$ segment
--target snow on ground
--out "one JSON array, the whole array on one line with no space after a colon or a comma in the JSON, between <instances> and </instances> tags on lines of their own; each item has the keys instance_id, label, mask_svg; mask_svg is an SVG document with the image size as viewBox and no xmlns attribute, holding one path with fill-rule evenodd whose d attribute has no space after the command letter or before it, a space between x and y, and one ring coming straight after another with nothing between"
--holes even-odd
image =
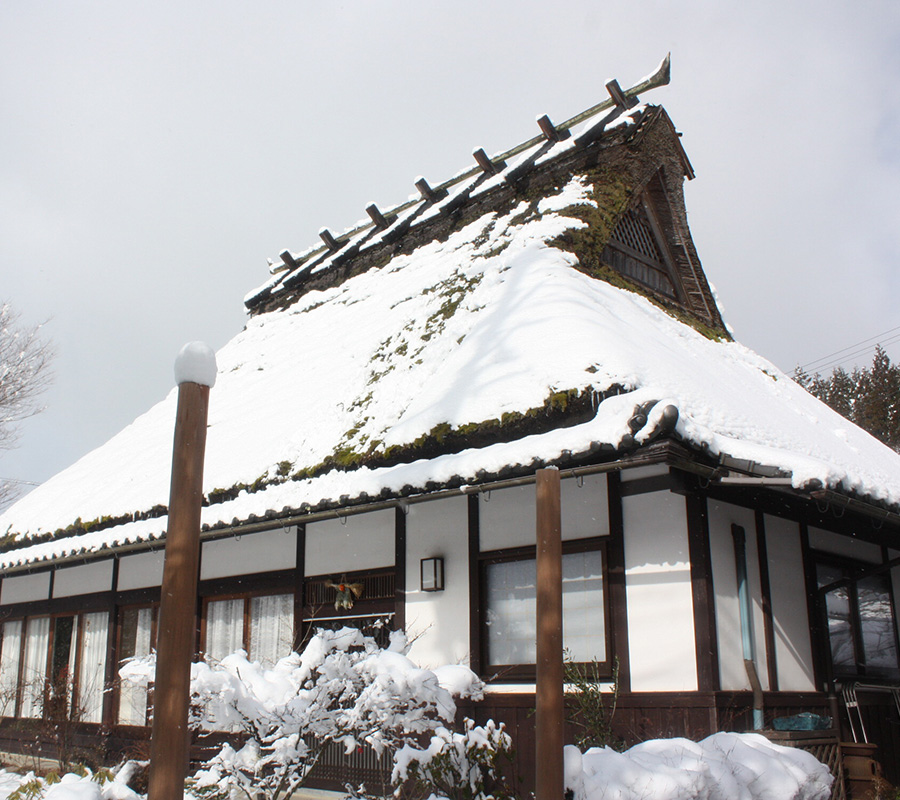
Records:
<instances>
[{"instance_id":1,"label":"snow on ground","mask_svg":"<svg viewBox=\"0 0 900 800\"><path fill-rule=\"evenodd\" d=\"M595 748L582 753L573 746L566 746L565 759L566 786L574 791L574 800L828 800L833 779L826 767L805 751L776 745L757 734L717 733L698 743L683 739L653 740L642 743L623 753ZM120 772L113 781L99 783L89 776L65 775L60 782L48 787L32 800L138 800L140 796L127 787ZM0 800L7 800L9 794L34 777L0 771Z\"/></svg>"},{"instance_id":2,"label":"snow on ground","mask_svg":"<svg viewBox=\"0 0 900 800\"><path fill-rule=\"evenodd\" d=\"M573 270L574 256L547 244L563 231L585 224L565 214L568 205L588 200L581 179L574 178L559 201L545 200L541 215L524 216L524 204L504 216L487 214L441 242L435 241L332 288L310 292L289 308L256 316L218 355L217 385L211 392L204 488L206 493L317 465L340 450L358 453L409 444L444 423L454 428L540 407L551 393L570 390L601 392L616 384L627 392L600 402L595 419L578 426L392 468L332 472L315 479L289 481L203 509L203 524L214 525L330 499L459 478L475 482L476 472L586 451L592 443L620 444L636 405L657 399L656 416L670 403L679 409L677 436L710 452L782 469L798 488L811 481L900 505L900 457L817 401L767 361L735 342L712 341L640 296ZM25 536L55 531L76 522L141 512L167 503L176 390L110 441L39 487L0 516L0 532ZM5 554L0 567L160 537L167 526L163 516Z\"/></svg>"}]
</instances>

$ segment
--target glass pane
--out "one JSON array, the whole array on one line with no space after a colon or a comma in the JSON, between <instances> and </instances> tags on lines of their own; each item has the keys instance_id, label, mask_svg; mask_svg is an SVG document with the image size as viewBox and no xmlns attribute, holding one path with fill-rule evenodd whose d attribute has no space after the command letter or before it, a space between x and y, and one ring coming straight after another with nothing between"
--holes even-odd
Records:
<instances>
[{"instance_id":1,"label":"glass pane","mask_svg":"<svg viewBox=\"0 0 900 800\"><path fill-rule=\"evenodd\" d=\"M41 717L43 712L43 704L47 665L47 659L49 643L50 617L39 617L27 620L26 637L23 671L23 691L21 713L21 717Z\"/></svg>"},{"instance_id":2,"label":"glass pane","mask_svg":"<svg viewBox=\"0 0 900 800\"><path fill-rule=\"evenodd\" d=\"M206 635L205 653L211 659L220 660L244 647L243 640L243 633L244 599L239 598L228 600L212 601L207 604Z\"/></svg>"},{"instance_id":3,"label":"glass pane","mask_svg":"<svg viewBox=\"0 0 900 800\"><path fill-rule=\"evenodd\" d=\"M827 593L825 597L828 632L833 664L835 668L845 667L851 671L856 671L855 645L851 617L849 590L846 585ZM844 577L843 569L831 565L817 564L817 579L819 587L823 587Z\"/></svg>"},{"instance_id":4,"label":"glass pane","mask_svg":"<svg viewBox=\"0 0 900 800\"><path fill-rule=\"evenodd\" d=\"M487 663L493 665L518 664L534 664L536 657L536 563L533 559L487 565L487 619ZM607 661L605 621L602 550L565 554L562 559L563 581L563 607L564 645L575 661Z\"/></svg>"},{"instance_id":5,"label":"glass pane","mask_svg":"<svg viewBox=\"0 0 900 800\"><path fill-rule=\"evenodd\" d=\"M105 612L84 614L81 618L82 624L82 642L78 675L78 688L77 705L73 707L73 718L86 722L98 723L102 721L109 615Z\"/></svg>"},{"instance_id":6,"label":"glass pane","mask_svg":"<svg viewBox=\"0 0 900 800\"><path fill-rule=\"evenodd\" d=\"M264 667L271 667L280 659L290 654L293 640L293 595L285 594L251 598L251 630L249 658L259 661Z\"/></svg>"},{"instance_id":7,"label":"glass pane","mask_svg":"<svg viewBox=\"0 0 900 800\"><path fill-rule=\"evenodd\" d=\"M888 580L887 576L873 576L860 580L857 584L857 591L861 631L867 674L891 674L897 672L898 664L894 617Z\"/></svg>"},{"instance_id":8,"label":"glass pane","mask_svg":"<svg viewBox=\"0 0 900 800\"><path fill-rule=\"evenodd\" d=\"M573 661L584 662L594 660L602 662L607 660L602 576L603 572L602 551L597 550L578 553L565 554L562 559L563 581L563 611L564 645Z\"/></svg>"},{"instance_id":9,"label":"glass pane","mask_svg":"<svg viewBox=\"0 0 900 800\"><path fill-rule=\"evenodd\" d=\"M492 564L487 565L486 618L487 663L497 665L534 663L536 656L536 629L535 614L536 592L536 563L533 559Z\"/></svg>"},{"instance_id":10,"label":"glass pane","mask_svg":"<svg viewBox=\"0 0 900 800\"><path fill-rule=\"evenodd\" d=\"M153 608L128 608L122 614L121 659L150 655L151 650L151 637L153 614ZM122 724L143 726L147 724L148 688L122 682L120 686L118 721Z\"/></svg>"},{"instance_id":11,"label":"glass pane","mask_svg":"<svg viewBox=\"0 0 900 800\"><path fill-rule=\"evenodd\" d=\"M21 651L21 641L23 622L18 620L4 623L2 627L2 644L0 644L0 716L13 716L15 711Z\"/></svg>"}]
</instances>

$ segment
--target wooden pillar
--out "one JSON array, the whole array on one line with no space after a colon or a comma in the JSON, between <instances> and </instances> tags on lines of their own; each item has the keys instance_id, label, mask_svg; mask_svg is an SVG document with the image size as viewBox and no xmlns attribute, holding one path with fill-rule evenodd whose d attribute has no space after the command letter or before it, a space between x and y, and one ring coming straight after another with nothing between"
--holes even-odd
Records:
<instances>
[{"instance_id":1,"label":"wooden pillar","mask_svg":"<svg viewBox=\"0 0 900 800\"><path fill-rule=\"evenodd\" d=\"M537 638L536 677L536 800L560 800L564 794L563 731L564 723L562 605L562 571L560 477L556 468L538 470L536 476L537 560L536 631Z\"/></svg>"},{"instance_id":2,"label":"wooden pillar","mask_svg":"<svg viewBox=\"0 0 900 800\"><path fill-rule=\"evenodd\" d=\"M215 374L213 361L213 379L210 385L202 385L191 380L179 381L163 578L157 637L157 656L148 797L152 800L183 800L185 776L189 758L190 736L188 717L190 686L190 667L194 654L202 480L206 438L209 390Z\"/></svg>"}]
</instances>

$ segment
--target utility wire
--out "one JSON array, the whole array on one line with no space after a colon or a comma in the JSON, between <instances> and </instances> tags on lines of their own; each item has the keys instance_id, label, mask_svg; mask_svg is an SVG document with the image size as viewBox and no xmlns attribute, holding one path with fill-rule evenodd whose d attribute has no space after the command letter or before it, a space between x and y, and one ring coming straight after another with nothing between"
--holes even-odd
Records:
<instances>
[{"instance_id":1,"label":"utility wire","mask_svg":"<svg viewBox=\"0 0 900 800\"><path fill-rule=\"evenodd\" d=\"M878 344L885 346L900 341L900 326L897 326L819 358L818 358L799 366L804 371L811 369L819 371L844 362L873 349Z\"/></svg>"}]
</instances>

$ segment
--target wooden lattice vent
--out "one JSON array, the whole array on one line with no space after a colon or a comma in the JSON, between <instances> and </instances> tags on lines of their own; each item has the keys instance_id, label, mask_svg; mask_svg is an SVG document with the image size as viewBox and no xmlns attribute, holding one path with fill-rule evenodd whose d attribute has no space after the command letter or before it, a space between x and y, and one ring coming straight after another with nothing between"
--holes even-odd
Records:
<instances>
[{"instance_id":1,"label":"wooden lattice vent","mask_svg":"<svg viewBox=\"0 0 900 800\"><path fill-rule=\"evenodd\" d=\"M358 602L362 603L375 600L393 600L395 593L395 578L394 569L377 571L347 573L343 576L317 576L306 579L304 605L311 607L330 605L334 603L335 597L335 590L327 585L346 577L347 583L362 583L362 590Z\"/></svg>"},{"instance_id":2,"label":"wooden lattice vent","mask_svg":"<svg viewBox=\"0 0 900 800\"><path fill-rule=\"evenodd\" d=\"M676 293L662 249L655 230L656 226L649 217L645 206L642 202L627 211L616 227L601 256L601 261L618 272L672 299L676 299Z\"/></svg>"}]
</instances>

